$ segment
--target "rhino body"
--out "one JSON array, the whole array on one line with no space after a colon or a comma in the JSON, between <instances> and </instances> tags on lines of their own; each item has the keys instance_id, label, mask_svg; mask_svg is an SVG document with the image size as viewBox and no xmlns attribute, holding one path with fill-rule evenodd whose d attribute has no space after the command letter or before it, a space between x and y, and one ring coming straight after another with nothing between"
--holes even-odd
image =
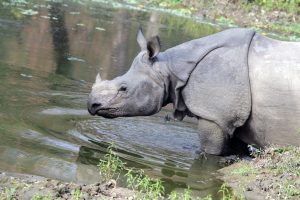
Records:
<instances>
[{"instance_id":1,"label":"rhino body","mask_svg":"<svg viewBox=\"0 0 300 200\"><path fill-rule=\"evenodd\" d=\"M249 62L249 71L251 94L252 101L251 112L249 119L238 136L248 143L258 144L260 146L272 144L288 145L288 144L300 146L300 43L294 42L285 42L275 40L256 34L250 46L248 64Z\"/></svg>"},{"instance_id":2,"label":"rhino body","mask_svg":"<svg viewBox=\"0 0 300 200\"><path fill-rule=\"evenodd\" d=\"M205 152L217 155L229 153L229 144L232 139L237 138L246 143L263 147L274 143L282 145L290 144L295 145L300 144L300 90L300 44L295 42L286 42L274 40L260 35L251 29L231 29L187 42L161 52L159 38L156 36L147 41L140 30L137 39L142 51L137 55L127 73L110 81L104 81L98 76L90 94L88 102L88 109L91 114L111 118L125 116L140 116L151 115L160 111L163 106L172 103L174 107L174 117L180 120L186 116L198 118L199 123L201 148Z\"/></svg>"}]
</instances>

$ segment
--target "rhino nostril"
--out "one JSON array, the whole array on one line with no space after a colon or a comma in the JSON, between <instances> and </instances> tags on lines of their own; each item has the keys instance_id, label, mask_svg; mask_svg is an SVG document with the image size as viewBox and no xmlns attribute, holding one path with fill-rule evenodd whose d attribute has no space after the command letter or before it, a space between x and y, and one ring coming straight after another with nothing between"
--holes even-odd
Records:
<instances>
[{"instance_id":1,"label":"rhino nostril","mask_svg":"<svg viewBox=\"0 0 300 200\"><path fill-rule=\"evenodd\" d=\"M102 104L100 103L91 103L89 100L88 102L88 111L91 115L95 115L99 110L102 106Z\"/></svg>"},{"instance_id":2,"label":"rhino nostril","mask_svg":"<svg viewBox=\"0 0 300 200\"><path fill-rule=\"evenodd\" d=\"M90 107L94 110L98 110L97 109L102 106L102 104L100 103L96 103L92 104L92 107Z\"/></svg>"}]
</instances>

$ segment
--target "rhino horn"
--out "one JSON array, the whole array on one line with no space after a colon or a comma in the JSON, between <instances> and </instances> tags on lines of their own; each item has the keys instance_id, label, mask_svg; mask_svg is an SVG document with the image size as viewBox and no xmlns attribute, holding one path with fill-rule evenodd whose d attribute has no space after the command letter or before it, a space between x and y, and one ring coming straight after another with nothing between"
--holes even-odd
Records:
<instances>
[{"instance_id":1,"label":"rhino horn","mask_svg":"<svg viewBox=\"0 0 300 200\"><path fill-rule=\"evenodd\" d=\"M101 82L102 80L99 72L96 77L96 79L95 83L97 84Z\"/></svg>"}]
</instances>

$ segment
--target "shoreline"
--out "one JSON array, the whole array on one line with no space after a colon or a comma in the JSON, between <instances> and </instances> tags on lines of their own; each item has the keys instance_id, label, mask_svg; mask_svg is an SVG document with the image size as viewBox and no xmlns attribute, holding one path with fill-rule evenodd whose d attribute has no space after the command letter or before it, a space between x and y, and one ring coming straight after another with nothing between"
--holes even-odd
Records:
<instances>
[{"instance_id":1,"label":"shoreline","mask_svg":"<svg viewBox=\"0 0 300 200\"><path fill-rule=\"evenodd\" d=\"M250 161L243 160L218 170L221 174L220 178L230 187L232 188L234 194L239 197L240 196L245 197L245 199L251 199L255 200L260 199L294 199L292 200L300 199L300 147L290 146L271 146L260 152L258 152L254 159Z\"/></svg>"},{"instance_id":2,"label":"shoreline","mask_svg":"<svg viewBox=\"0 0 300 200\"><path fill-rule=\"evenodd\" d=\"M0 172L0 199L13 199L32 200L30 199L39 200L66 199L117 199L115 200L133 199L134 195L134 191L127 189L128 188L117 187L116 182L112 180L102 183L98 182L93 184L85 184L71 183L47 178L39 176L26 174L6 172Z\"/></svg>"},{"instance_id":3,"label":"shoreline","mask_svg":"<svg viewBox=\"0 0 300 200\"><path fill-rule=\"evenodd\" d=\"M293 200L300 199L300 147L290 146L272 146L263 150L256 152L252 160L239 160L235 163L229 165L218 170L217 178L224 181L224 187L229 187L232 191L226 190L227 195L234 199L251 199L255 200L264 199L291 199ZM103 183L101 182L90 184L71 183L47 178L39 176L26 174L5 172L0 172L0 199L33 199L35 200L40 199L44 200L57 199L115 199L119 200L128 199L136 199L138 191L117 186L116 180L110 180Z\"/></svg>"},{"instance_id":4,"label":"shoreline","mask_svg":"<svg viewBox=\"0 0 300 200\"><path fill-rule=\"evenodd\" d=\"M111 1L107 0L95 0L93 1L111 5L112 7L146 11L156 11L172 15L189 18L194 20L198 23L208 23L227 28L238 27L243 27L252 28L263 34L267 34L272 37L284 40L296 41L300 41L300 15L289 12L277 10L269 10L253 3L244 3L247 1L237 0L219 0L209 1L201 0L197 1L191 0L190 1L184 0L171 4L172 0L143 0L139 1L133 0L115 0Z\"/></svg>"}]
</instances>

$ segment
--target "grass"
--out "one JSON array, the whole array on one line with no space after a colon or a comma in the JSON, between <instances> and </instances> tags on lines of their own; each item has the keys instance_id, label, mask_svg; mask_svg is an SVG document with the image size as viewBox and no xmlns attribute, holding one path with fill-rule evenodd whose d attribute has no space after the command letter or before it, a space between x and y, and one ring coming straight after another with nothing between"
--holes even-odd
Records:
<instances>
[{"instance_id":1,"label":"grass","mask_svg":"<svg viewBox=\"0 0 300 200\"><path fill-rule=\"evenodd\" d=\"M230 188L224 183L221 187L219 191L218 192L219 194L220 192L222 197L221 200L243 200L245 199L242 194L238 195L234 194Z\"/></svg>"},{"instance_id":2,"label":"grass","mask_svg":"<svg viewBox=\"0 0 300 200\"><path fill-rule=\"evenodd\" d=\"M298 17L300 13L300 0L234 0L226 2L228 6L235 10L219 10L217 5L224 3L224 1L217 0L213 1L201 0L143 0L139 1L135 0L124 0L122 1L131 4L135 4L135 6L146 5L146 7L154 8L157 10L162 10L166 12L176 14L176 15L194 17L203 12L203 10L208 10L208 13L204 12L204 16L222 26L234 27L239 26L255 27L259 30L265 32L266 30L275 33L280 33L280 36L276 34L276 38L292 40L298 41L300 32ZM247 17L243 18L246 12L256 15L253 19Z\"/></svg>"},{"instance_id":3,"label":"grass","mask_svg":"<svg viewBox=\"0 0 300 200\"><path fill-rule=\"evenodd\" d=\"M224 175L224 181L235 189L233 190L239 192L250 191L264 195L266 199L300 199L300 147L288 146L272 146L256 154L254 160L250 162L248 161L241 161L223 169L221 171Z\"/></svg>"},{"instance_id":4,"label":"grass","mask_svg":"<svg viewBox=\"0 0 300 200\"><path fill-rule=\"evenodd\" d=\"M103 182L110 181L108 180L115 178L117 181L119 177L121 172L125 169L125 164L120 159L114 152L113 149L113 145L110 145L108 148L108 152L104 157L104 159L101 159L99 162L98 166L99 172Z\"/></svg>"},{"instance_id":5,"label":"grass","mask_svg":"<svg viewBox=\"0 0 300 200\"><path fill-rule=\"evenodd\" d=\"M219 16L221 17L216 18L216 21L220 24L222 24L230 26L235 26L235 22L231 19L223 16Z\"/></svg>"},{"instance_id":6,"label":"grass","mask_svg":"<svg viewBox=\"0 0 300 200\"><path fill-rule=\"evenodd\" d=\"M275 147L271 150L273 151L268 152L269 154L273 159L269 159L268 166L267 166L275 175L286 174L292 174L296 176L300 177L300 148L295 148L291 146L287 146L285 147Z\"/></svg>"},{"instance_id":7,"label":"grass","mask_svg":"<svg viewBox=\"0 0 300 200\"><path fill-rule=\"evenodd\" d=\"M300 8L299 9L300 1L300 0L254 0L253 4L254 3L257 4L269 10L278 10L290 12L295 13L299 12Z\"/></svg>"},{"instance_id":8,"label":"grass","mask_svg":"<svg viewBox=\"0 0 300 200\"><path fill-rule=\"evenodd\" d=\"M160 179L155 179L151 178L145 174L143 170L138 170L138 172L137 173L133 172L133 169L127 169L126 168L127 172L125 175L128 186L135 191L136 191L136 199L146 200L147 199L153 199L153 200L162 198L164 194L164 188Z\"/></svg>"},{"instance_id":9,"label":"grass","mask_svg":"<svg viewBox=\"0 0 300 200\"><path fill-rule=\"evenodd\" d=\"M183 0L154 0L154 2L155 2L161 6L168 7L173 7L171 6L175 7L182 4L183 2Z\"/></svg>"},{"instance_id":10,"label":"grass","mask_svg":"<svg viewBox=\"0 0 300 200\"><path fill-rule=\"evenodd\" d=\"M37 194L35 195L30 199L33 200L50 200L54 199L50 194L46 195Z\"/></svg>"},{"instance_id":11,"label":"grass","mask_svg":"<svg viewBox=\"0 0 300 200\"><path fill-rule=\"evenodd\" d=\"M83 198L83 194L81 190L77 188L78 189L73 190L72 193L72 199L75 200L79 200L83 199L82 196Z\"/></svg>"},{"instance_id":12,"label":"grass","mask_svg":"<svg viewBox=\"0 0 300 200\"><path fill-rule=\"evenodd\" d=\"M238 168L232 171L231 173L234 174L245 176L250 174L254 174L258 171L250 166L246 165L245 166Z\"/></svg>"},{"instance_id":13,"label":"grass","mask_svg":"<svg viewBox=\"0 0 300 200\"><path fill-rule=\"evenodd\" d=\"M300 0L255 0L247 1L235 0L237 1L232 1L233 3L238 4L247 4L250 6L257 5L267 10L271 10L271 11L275 10L284 11L297 14L295 13L299 12L300 8L299 9ZM199 0L191 0L187 1L183 0L150 0L150 2L154 3L157 5L164 7L176 8L184 6L188 7L188 5L195 5L199 4Z\"/></svg>"},{"instance_id":14,"label":"grass","mask_svg":"<svg viewBox=\"0 0 300 200\"><path fill-rule=\"evenodd\" d=\"M150 176L146 175L144 171L133 168L126 167L126 163L123 162L116 154L113 150L114 148L112 144L108 148L108 153L99 162L98 167L100 174L104 181L107 181L116 178L117 181L121 174L125 172L124 178L125 177L127 183L127 187L135 191L135 195L134 199L141 200L158 200L162 199L175 200L212 200L212 196L210 195L203 198L196 198L192 196L191 190L189 187L181 193L175 192L177 191L172 191L169 195L165 195L165 189L163 183L160 179L151 178ZM241 199L232 194L226 185L222 185L219 192L222 200L227 200L231 199L234 200Z\"/></svg>"},{"instance_id":15,"label":"grass","mask_svg":"<svg viewBox=\"0 0 300 200\"><path fill-rule=\"evenodd\" d=\"M202 198L198 198L200 197L195 198L191 196L191 190L188 188L184 190L183 193L179 193L175 191L172 191L167 198L169 200L194 200L192 199L199 200L212 200L212 199L211 195L207 195L209 196Z\"/></svg>"},{"instance_id":16,"label":"grass","mask_svg":"<svg viewBox=\"0 0 300 200\"><path fill-rule=\"evenodd\" d=\"M146 175L143 170L137 170L133 168L127 168L124 162L117 156L113 150L113 145L108 146L108 153L104 157L104 158L99 161L98 167L100 175L104 182L114 178L115 178L117 181L121 173L125 171L125 176L128 187L135 191L135 199L146 200L150 199L155 200L162 199L164 192L164 188L160 179L154 179Z\"/></svg>"},{"instance_id":17,"label":"grass","mask_svg":"<svg viewBox=\"0 0 300 200\"><path fill-rule=\"evenodd\" d=\"M294 197L300 197L300 192L299 188L298 188L292 183L288 182L284 184L280 191L281 191L283 198Z\"/></svg>"},{"instance_id":18,"label":"grass","mask_svg":"<svg viewBox=\"0 0 300 200\"><path fill-rule=\"evenodd\" d=\"M4 191L3 190L0 194L0 199L3 200L1 199L10 200L15 200L16 198L15 194L16 192L16 188L12 187L13 188L5 188Z\"/></svg>"}]
</instances>

